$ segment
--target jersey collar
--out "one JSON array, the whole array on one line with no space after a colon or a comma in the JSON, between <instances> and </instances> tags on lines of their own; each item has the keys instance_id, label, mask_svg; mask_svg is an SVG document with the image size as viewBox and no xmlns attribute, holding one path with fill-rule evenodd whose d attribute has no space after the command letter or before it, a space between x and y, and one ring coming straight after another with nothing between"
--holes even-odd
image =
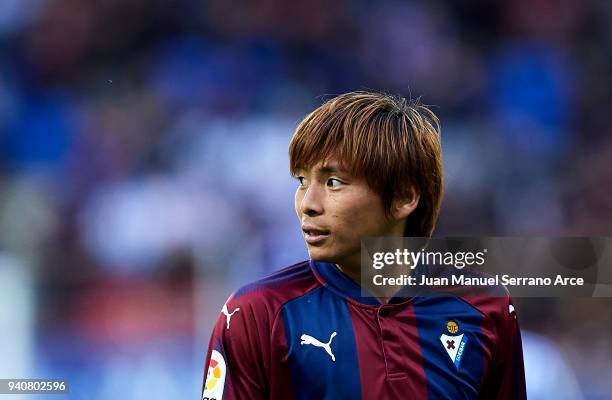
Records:
<instances>
[{"instance_id":1,"label":"jersey collar","mask_svg":"<svg viewBox=\"0 0 612 400\"><path fill-rule=\"evenodd\" d=\"M310 266L318 280L324 285L328 287L333 291L342 296L350 299L358 303L373 306L380 306L382 305L377 298L371 295L367 295L367 292L364 288L362 294L362 287L345 274L334 264L310 259L309 262ZM415 297L402 296L401 290L396 296L389 301L389 305L409 303L413 301ZM420 272L418 266L414 272Z\"/></svg>"}]
</instances>

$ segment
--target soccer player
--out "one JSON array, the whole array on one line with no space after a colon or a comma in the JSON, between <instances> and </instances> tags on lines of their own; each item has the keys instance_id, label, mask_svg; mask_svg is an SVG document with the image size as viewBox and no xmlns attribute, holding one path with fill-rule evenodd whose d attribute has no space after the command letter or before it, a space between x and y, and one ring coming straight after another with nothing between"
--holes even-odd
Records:
<instances>
[{"instance_id":1,"label":"soccer player","mask_svg":"<svg viewBox=\"0 0 612 400\"><path fill-rule=\"evenodd\" d=\"M236 291L225 303L212 335L205 365L203 399L525 399L525 382L520 332L511 300L504 288L504 296L462 298L458 296L380 297L362 296L360 285L360 240L365 237L413 236L429 237L434 229L442 195L442 165L438 118L427 108L402 98L372 92L352 92L329 100L306 117L295 130L289 149L291 174L298 179L295 205L310 259L288 267Z\"/></svg>"}]
</instances>

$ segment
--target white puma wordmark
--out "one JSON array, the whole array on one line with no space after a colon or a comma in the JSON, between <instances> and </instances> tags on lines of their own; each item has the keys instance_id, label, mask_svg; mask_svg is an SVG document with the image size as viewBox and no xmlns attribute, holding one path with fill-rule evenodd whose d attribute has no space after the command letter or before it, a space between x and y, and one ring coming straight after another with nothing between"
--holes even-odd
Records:
<instances>
[{"instance_id":1,"label":"white puma wordmark","mask_svg":"<svg viewBox=\"0 0 612 400\"><path fill-rule=\"evenodd\" d=\"M227 328L228 330L230 326L230 322L232 315L241 309L239 307L235 309L230 313L229 312L226 304L225 303L222 309L222 313L226 316L226 320Z\"/></svg>"},{"instance_id":2,"label":"white puma wordmark","mask_svg":"<svg viewBox=\"0 0 612 400\"><path fill-rule=\"evenodd\" d=\"M323 348L329 355L335 363L335 357L331 349L331 343L336 334L338 333L334 331L331 335L329 340L327 343L323 343L317 339L309 335L305 334L301 334L301 340L300 344L303 345L305 344Z\"/></svg>"}]
</instances>

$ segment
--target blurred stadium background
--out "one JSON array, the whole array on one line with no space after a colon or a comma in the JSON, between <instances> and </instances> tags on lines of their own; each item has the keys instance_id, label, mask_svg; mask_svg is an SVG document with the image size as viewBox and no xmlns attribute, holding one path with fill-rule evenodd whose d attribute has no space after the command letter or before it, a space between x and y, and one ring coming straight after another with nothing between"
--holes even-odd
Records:
<instances>
[{"instance_id":1,"label":"blurred stadium background","mask_svg":"<svg viewBox=\"0 0 612 400\"><path fill-rule=\"evenodd\" d=\"M0 378L36 377L69 379L72 399L153 399L198 398L210 329L227 295L239 285L307 256L292 206L295 184L288 174L287 144L299 119L331 95L358 89L384 90L424 99L442 119L446 180L446 194L436 235L611 235L612 217L612 2L571 0L380 2L321 0L196 1L132 0L1 0L0 5ZM611 299L579 299L520 299L518 308L525 339L530 398L611 399L612 387Z\"/></svg>"}]
</instances>

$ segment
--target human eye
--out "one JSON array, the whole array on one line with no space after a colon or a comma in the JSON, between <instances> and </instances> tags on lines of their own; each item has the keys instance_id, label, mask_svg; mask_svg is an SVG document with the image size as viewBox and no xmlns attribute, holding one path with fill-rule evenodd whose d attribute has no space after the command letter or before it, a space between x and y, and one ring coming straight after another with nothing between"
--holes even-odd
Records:
<instances>
[{"instance_id":1,"label":"human eye","mask_svg":"<svg viewBox=\"0 0 612 400\"><path fill-rule=\"evenodd\" d=\"M302 176L295 176L295 179L298 180L299 184L300 187L304 186L305 182L305 178Z\"/></svg>"},{"instance_id":2,"label":"human eye","mask_svg":"<svg viewBox=\"0 0 612 400\"><path fill-rule=\"evenodd\" d=\"M340 180L335 178L329 178L326 183L327 186L330 187L338 187L344 184L345 183Z\"/></svg>"}]
</instances>

